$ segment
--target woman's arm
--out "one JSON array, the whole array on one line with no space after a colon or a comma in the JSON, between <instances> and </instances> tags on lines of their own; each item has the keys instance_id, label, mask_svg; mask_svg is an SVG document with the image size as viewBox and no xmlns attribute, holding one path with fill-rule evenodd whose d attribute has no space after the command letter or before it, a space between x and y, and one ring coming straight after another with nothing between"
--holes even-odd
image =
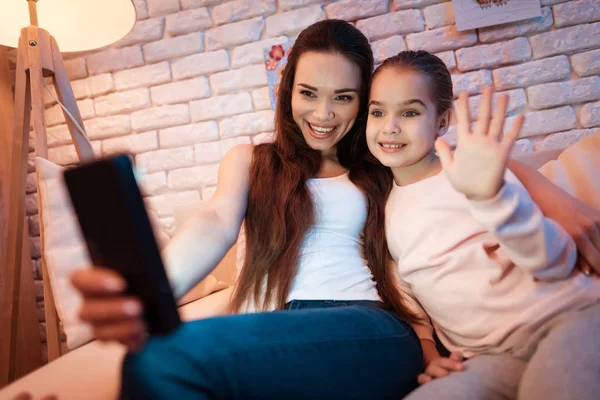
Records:
<instances>
[{"instance_id":1,"label":"woman's arm","mask_svg":"<svg viewBox=\"0 0 600 400\"><path fill-rule=\"evenodd\" d=\"M176 298L181 297L212 271L235 242L246 211L249 182L249 169L252 156L252 145L238 145L230 150L225 156L221 162L218 175L218 185L215 193L211 199L202 205L186 223L181 230L169 243L163 251L163 257L172 287Z\"/></svg>"},{"instance_id":2,"label":"woman's arm","mask_svg":"<svg viewBox=\"0 0 600 400\"><path fill-rule=\"evenodd\" d=\"M574 240L579 252L579 265L585 271L591 268L600 274L600 211L593 208L573 197L547 179L536 170L524 164L514 160L509 160L508 167L517 177L525 187L533 200L539 207L545 216L552 219L562 226Z\"/></svg>"}]
</instances>

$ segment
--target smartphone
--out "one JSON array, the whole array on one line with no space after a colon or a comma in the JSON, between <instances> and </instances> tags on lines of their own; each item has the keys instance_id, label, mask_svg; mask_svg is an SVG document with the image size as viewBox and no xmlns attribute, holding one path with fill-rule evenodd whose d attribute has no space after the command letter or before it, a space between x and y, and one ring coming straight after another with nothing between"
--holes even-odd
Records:
<instances>
[{"instance_id":1,"label":"smartphone","mask_svg":"<svg viewBox=\"0 0 600 400\"><path fill-rule=\"evenodd\" d=\"M123 154L100 159L65 170L64 179L93 264L115 270L127 281L127 293L140 298L143 303L149 334L166 334L177 328L181 323L176 304L163 264L158 247L135 176L134 168L128 155Z\"/></svg>"}]
</instances>

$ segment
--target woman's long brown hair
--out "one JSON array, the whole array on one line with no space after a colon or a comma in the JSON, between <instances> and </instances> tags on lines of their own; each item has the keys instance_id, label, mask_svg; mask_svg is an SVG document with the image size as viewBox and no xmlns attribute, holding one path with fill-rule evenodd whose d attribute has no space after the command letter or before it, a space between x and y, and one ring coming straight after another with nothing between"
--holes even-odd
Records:
<instances>
[{"instance_id":1,"label":"woman's long brown hair","mask_svg":"<svg viewBox=\"0 0 600 400\"><path fill-rule=\"evenodd\" d=\"M306 182L318 173L321 162L321 152L309 148L292 116L292 92L298 59L306 52L330 52L342 54L358 66L361 72L360 107L355 124L337 145L337 154L340 164L349 170L349 178L365 194L368 211L363 233L363 253L377 285L378 292L384 303L406 320L415 321L414 316L404 305L397 286L385 235L385 200L392 186L391 172L369 154L364 131L367 117L368 92L373 68L372 50L365 36L350 24L341 20L324 20L309 26L298 37L290 54L280 82L275 121L277 133L274 143L259 144L255 147L250 171L249 194L245 223L246 233L246 253L244 263L231 302L232 310L239 311L248 300L258 309L267 310L273 303L276 309L283 309L297 270L300 248L306 232L315 222L314 206Z\"/></svg>"}]
</instances>

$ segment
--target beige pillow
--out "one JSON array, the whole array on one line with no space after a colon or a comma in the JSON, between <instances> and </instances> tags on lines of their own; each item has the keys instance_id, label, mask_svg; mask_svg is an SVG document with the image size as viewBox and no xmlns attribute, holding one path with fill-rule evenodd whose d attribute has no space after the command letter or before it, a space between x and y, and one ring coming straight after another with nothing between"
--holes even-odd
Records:
<instances>
[{"instance_id":1,"label":"beige pillow","mask_svg":"<svg viewBox=\"0 0 600 400\"><path fill-rule=\"evenodd\" d=\"M63 179L63 168L45 159L36 157L35 161L38 177L38 187L41 233L43 246L42 255L45 261L49 276L57 312L67 338L67 346L72 349L80 346L93 338L92 331L88 325L79 320L78 313L81 303L81 298L78 292L71 286L69 278L72 272L79 268L85 268L90 265L90 258L68 195ZM168 237L159 227L158 218L152 210L147 210L154 227L155 235L161 248L167 243Z\"/></svg>"},{"instance_id":2,"label":"beige pillow","mask_svg":"<svg viewBox=\"0 0 600 400\"><path fill-rule=\"evenodd\" d=\"M550 161L538 170L551 181L575 197L593 207L600 209L600 129L591 135L583 138L576 143L568 147L558 156L557 160Z\"/></svg>"}]
</instances>

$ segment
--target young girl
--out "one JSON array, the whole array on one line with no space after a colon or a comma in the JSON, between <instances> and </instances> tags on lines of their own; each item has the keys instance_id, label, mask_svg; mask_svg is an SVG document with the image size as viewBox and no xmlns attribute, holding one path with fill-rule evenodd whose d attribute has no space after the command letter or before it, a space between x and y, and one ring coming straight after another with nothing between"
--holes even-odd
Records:
<instances>
[{"instance_id":1,"label":"young girl","mask_svg":"<svg viewBox=\"0 0 600 400\"><path fill-rule=\"evenodd\" d=\"M561 227L543 215L519 181L506 167L509 152L522 127L523 117L519 115L508 132L502 136L508 97L500 96L492 118L491 112L492 92L488 88L483 93L477 125L471 130L468 112L468 98L464 92L459 98L457 110L458 136L457 148L453 155L446 143L436 139L448 129L453 95L450 73L440 59L424 51L408 51L386 60L374 73L370 96L367 141L372 154L392 171L394 183L386 206L386 234L391 254L397 263L404 290L415 299L429 317L441 341L452 353L449 358L441 358L425 334L420 334L425 354L426 372L419 377L420 383L428 383L409 395L410 399L431 398L481 399L510 398L537 399L594 398L600 390L600 354L596 351L600 329L600 280L575 269L576 245ZM462 355L470 359L461 364Z\"/></svg>"}]
</instances>

